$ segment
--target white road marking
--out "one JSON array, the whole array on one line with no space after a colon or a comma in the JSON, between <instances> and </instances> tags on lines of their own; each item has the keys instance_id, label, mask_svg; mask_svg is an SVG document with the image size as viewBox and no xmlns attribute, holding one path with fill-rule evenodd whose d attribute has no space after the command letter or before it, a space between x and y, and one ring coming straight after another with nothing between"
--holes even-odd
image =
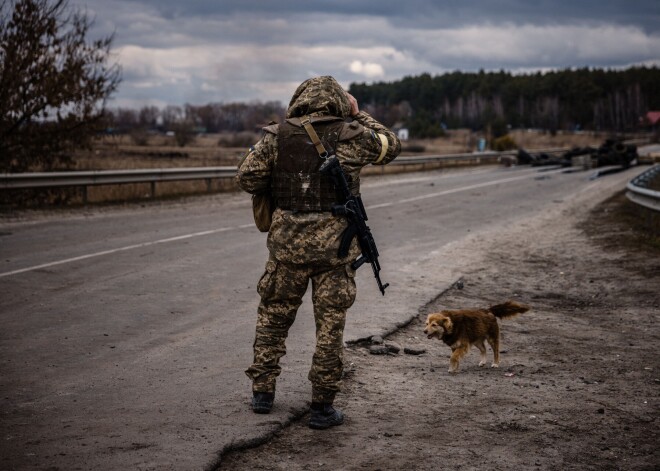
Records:
<instances>
[{"instance_id":1,"label":"white road marking","mask_svg":"<svg viewBox=\"0 0 660 471\"><path fill-rule=\"evenodd\" d=\"M194 233L153 241L97 252L38 265L3 273L0 273L0 278L22 273L64 264L92 258L116 253L150 246L160 244L188 239L227 231L252 227L252 223L238 226L221 228Z\"/></svg>"},{"instance_id":2,"label":"white road marking","mask_svg":"<svg viewBox=\"0 0 660 471\"><path fill-rule=\"evenodd\" d=\"M237 226L220 228L163 239L126 246L65 259L2 273L0 273L0 278L74 262L78 261L155 245L183 240L232 230L248 228L253 226L253 223ZM367 206L366 209L375 209L399 205L459 192L472 190L477 188L481 188L523 179L530 178L530 174L524 175L451 189L427 194L411 198L402 199L397 201ZM552 171L546 173L555 173L562 170Z\"/></svg>"},{"instance_id":3,"label":"white road marking","mask_svg":"<svg viewBox=\"0 0 660 471\"><path fill-rule=\"evenodd\" d=\"M376 188L386 186L401 185L403 184L416 183L441 180L451 178L454 174L447 173L445 174L439 174L417 177L403 178L399 178L395 180L379 181L375 182L365 181L361 182L361 187L370 188ZM486 173L491 173L493 169L484 169L480 170L475 170L471 171L466 175L474 175Z\"/></svg>"},{"instance_id":4,"label":"white road marking","mask_svg":"<svg viewBox=\"0 0 660 471\"><path fill-rule=\"evenodd\" d=\"M480 188L486 187L518 180L530 178L529 174L482 183L441 191L404 199L392 202L377 204L368 206L366 209L374 209L393 206L422 200L470 190ZM556 173L561 171L564 169L550 172L546 173Z\"/></svg>"}]
</instances>

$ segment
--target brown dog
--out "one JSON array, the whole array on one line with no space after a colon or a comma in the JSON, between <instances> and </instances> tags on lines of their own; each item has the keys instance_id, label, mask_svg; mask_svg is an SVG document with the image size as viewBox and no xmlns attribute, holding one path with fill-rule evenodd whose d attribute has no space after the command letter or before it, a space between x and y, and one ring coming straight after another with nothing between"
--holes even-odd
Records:
<instances>
[{"instance_id":1,"label":"brown dog","mask_svg":"<svg viewBox=\"0 0 660 471\"><path fill-rule=\"evenodd\" d=\"M471 345L475 345L480 350L481 356L479 366L485 365L487 357L484 341L487 341L493 350L494 360L491 367L499 367L499 326L497 320L511 317L528 311L531 307L512 301L508 301L502 304L494 305L487 309L444 310L438 313L429 314L424 332L429 338L437 338L450 346L452 351L449 372L454 373L458 371L459 361L468 351Z\"/></svg>"}]
</instances>

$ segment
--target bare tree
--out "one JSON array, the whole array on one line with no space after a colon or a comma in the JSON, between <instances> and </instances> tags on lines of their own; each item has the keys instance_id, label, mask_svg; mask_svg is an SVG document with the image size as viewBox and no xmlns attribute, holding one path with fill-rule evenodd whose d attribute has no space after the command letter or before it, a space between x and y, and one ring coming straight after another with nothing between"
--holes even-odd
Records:
<instances>
[{"instance_id":1,"label":"bare tree","mask_svg":"<svg viewBox=\"0 0 660 471\"><path fill-rule=\"evenodd\" d=\"M131 108L120 108L114 109L109 109L105 111L106 121L113 128L113 132L122 133L128 133L139 126L139 116L138 111Z\"/></svg>"},{"instance_id":2,"label":"bare tree","mask_svg":"<svg viewBox=\"0 0 660 471\"><path fill-rule=\"evenodd\" d=\"M160 110L155 106L143 106L139 111L139 124L141 128L146 129L154 129L157 127L160 116Z\"/></svg>"},{"instance_id":3,"label":"bare tree","mask_svg":"<svg viewBox=\"0 0 660 471\"><path fill-rule=\"evenodd\" d=\"M174 138L178 146L183 147L191 143L195 140L195 125L193 121L189 119L184 119L172 125L172 130L175 134Z\"/></svg>"},{"instance_id":4,"label":"bare tree","mask_svg":"<svg viewBox=\"0 0 660 471\"><path fill-rule=\"evenodd\" d=\"M102 121L106 100L116 89L120 81L120 67L116 64L108 64L112 36L88 42L86 37L92 23L84 12L70 7L67 0L2 0L0 4L0 171L18 172L37 169L48 170L71 163L74 148L89 145L93 136L104 127Z\"/></svg>"},{"instance_id":5,"label":"bare tree","mask_svg":"<svg viewBox=\"0 0 660 471\"><path fill-rule=\"evenodd\" d=\"M184 112L182 108L178 106L172 105L168 105L162 110L161 114L163 122L163 126L165 130L170 131L174 125L180 121L184 119Z\"/></svg>"}]
</instances>

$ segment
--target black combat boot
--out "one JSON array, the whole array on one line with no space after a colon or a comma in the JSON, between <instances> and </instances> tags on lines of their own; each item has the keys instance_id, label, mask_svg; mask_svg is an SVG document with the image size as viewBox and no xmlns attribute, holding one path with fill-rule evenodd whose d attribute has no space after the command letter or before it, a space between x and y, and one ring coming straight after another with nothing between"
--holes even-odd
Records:
<instances>
[{"instance_id":1,"label":"black combat boot","mask_svg":"<svg viewBox=\"0 0 660 471\"><path fill-rule=\"evenodd\" d=\"M309 427L315 429L326 429L330 427L343 424L344 416L340 410L333 408L332 403L315 403L313 402L310 409L311 415L309 423Z\"/></svg>"},{"instance_id":2,"label":"black combat boot","mask_svg":"<svg viewBox=\"0 0 660 471\"><path fill-rule=\"evenodd\" d=\"M272 408L274 399L274 393L268 392L257 392L253 392L252 404L252 408L253 412L261 414L266 414L270 412Z\"/></svg>"}]
</instances>

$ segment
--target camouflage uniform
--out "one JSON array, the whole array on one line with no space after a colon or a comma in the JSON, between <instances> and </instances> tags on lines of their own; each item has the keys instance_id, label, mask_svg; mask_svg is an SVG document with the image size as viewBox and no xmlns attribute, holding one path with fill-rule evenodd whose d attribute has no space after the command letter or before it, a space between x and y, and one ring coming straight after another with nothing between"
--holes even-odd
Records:
<instances>
[{"instance_id":1,"label":"camouflage uniform","mask_svg":"<svg viewBox=\"0 0 660 471\"><path fill-rule=\"evenodd\" d=\"M261 296L254 345L254 362L245 372L253 382L253 392L275 392L276 378L281 371L279 360L286 352L285 341L310 280L312 280L312 296L316 328L316 348L309 376L313 392L312 402L332 403L339 388L343 365L343 334L347 309L353 304L356 295L355 274L350 264L361 252L355 239L352 244L348 256L340 259L338 251L341 236L347 225L345 218L333 216L329 211L293 211L276 208L267 240L270 255L265 271L258 284L258 292ZM346 174L354 181L358 181L360 169L368 164L384 165L393 160L401 150L397 136L365 112L360 111L354 118L353 130L358 129L351 139L338 141L335 152ZM308 79L298 87L289 105L286 118L333 116L348 119L351 112L351 105L342 88L331 76ZM237 181L241 188L249 193L256 194L269 189L278 152L277 125L268 127L262 139L252 147L239 166Z\"/></svg>"}]
</instances>

